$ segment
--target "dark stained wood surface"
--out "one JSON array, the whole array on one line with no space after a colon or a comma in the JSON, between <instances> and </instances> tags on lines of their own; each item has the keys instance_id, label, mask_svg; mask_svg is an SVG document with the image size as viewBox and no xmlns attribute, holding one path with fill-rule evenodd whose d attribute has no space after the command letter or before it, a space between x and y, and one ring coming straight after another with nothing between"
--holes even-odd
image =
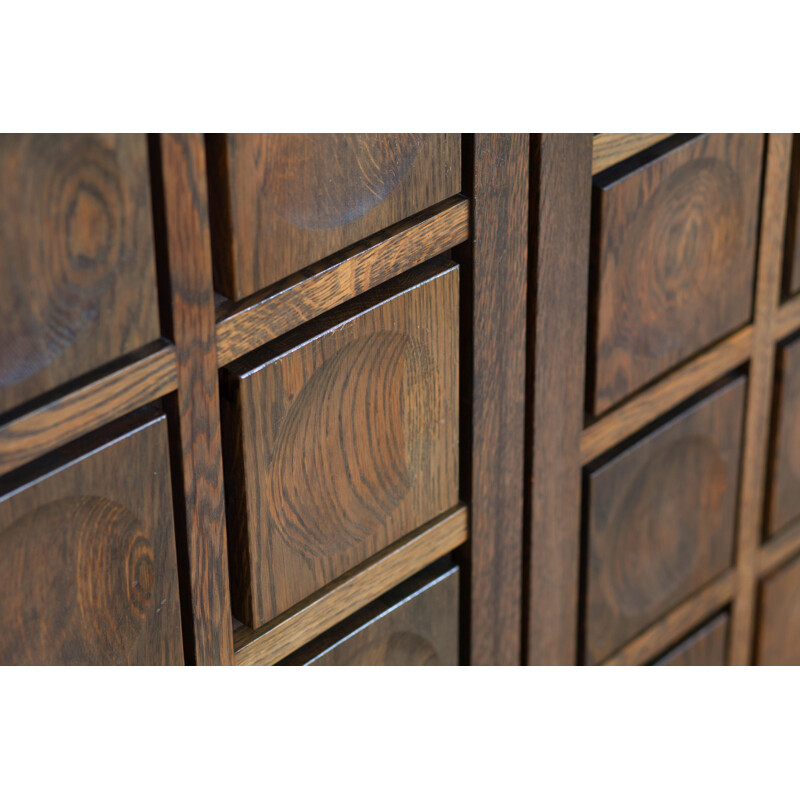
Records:
<instances>
[{"instance_id":1,"label":"dark stained wood surface","mask_svg":"<svg viewBox=\"0 0 800 800\"><path fill-rule=\"evenodd\" d=\"M350 249L309 268L265 291L238 304L226 303L217 311L221 317L217 326L217 349L219 365L224 365L288 331L466 240L469 233L469 201L454 198L355 245Z\"/></svg>"},{"instance_id":2,"label":"dark stained wood surface","mask_svg":"<svg viewBox=\"0 0 800 800\"><path fill-rule=\"evenodd\" d=\"M592 142L592 174L596 174L664 140L672 135L668 133L601 133L594 135Z\"/></svg>"},{"instance_id":3,"label":"dark stained wood surface","mask_svg":"<svg viewBox=\"0 0 800 800\"><path fill-rule=\"evenodd\" d=\"M233 608L236 616L251 627L261 626L387 545L456 504L458 497L458 268L442 258L426 265L414 276L407 275L319 321L319 327L301 330L229 366L223 374L226 475L230 521Z\"/></svg>"},{"instance_id":4,"label":"dark stained wood surface","mask_svg":"<svg viewBox=\"0 0 800 800\"><path fill-rule=\"evenodd\" d=\"M647 626L732 565L745 392L745 380L742 376L687 410L588 475L588 533L585 654L587 663L599 663Z\"/></svg>"},{"instance_id":5,"label":"dark stained wood surface","mask_svg":"<svg viewBox=\"0 0 800 800\"><path fill-rule=\"evenodd\" d=\"M433 566L394 589L349 619L334 628L285 661L284 665L345 666L458 666L458 601L459 579L457 566L446 569Z\"/></svg>"},{"instance_id":6,"label":"dark stained wood surface","mask_svg":"<svg viewBox=\"0 0 800 800\"><path fill-rule=\"evenodd\" d=\"M763 139L761 134L711 134L691 139L633 172L619 174L615 167L596 177L594 191L593 258L597 290L596 327L592 332L593 367L592 410L598 415L679 363L749 321L752 307Z\"/></svg>"},{"instance_id":7,"label":"dark stained wood surface","mask_svg":"<svg viewBox=\"0 0 800 800\"><path fill-rule=\"evenodd\" d=\"M800 340L794 340L779 349L777 361L777 395L773 423L774 427L770 469L770 491L766 534L773 535L800 515Z\"/></svg>"},{"instance_id":8,"label":"dark stained wood surface","mask_svg":"<svg viewBox=\"0 0 800 800\"><path fill-rule=\"evenodd\" d=\"M166 314L177 357L177 398L171 409L171 438L180 552L185 571L184 590L184 627L190 628L187 634L188 657L198 665L231 664L233 660L232 622L229 591L216 351L215 315L208 219L203 140L199 134L161 135L153 148L156 174L164 200L163 216L157 215L166 230L164 258L169 268L167 308Z\"/></svg>"},{"instance_id":9,"label":"dark stained wood surface","mask_svg":"<svg viewBox=\"0 0 800 800\"><path fill-rule=\"evenodd\" d=\"M139 412L124 421L127 428L80 441L71 454L56 454L0 480L0 664L57 665L100 664L181 664L183 658L173 520L169 484L169 463L165 416Z\"/></svg>"},{"instance_id":10,"label":"dark stained wood surface","mask_svg":"<svg viewBox=\"0 0 800 800\"><path fill-rule=\"evenodd\" d=\"M531 234L535 249L532 258L535 274L533 318L529 322L529 358L533 361L528 392L533 413L528 425L528 499L526 520L528 541L527 638L527 663L534 665L574 664L576 660L581 497L580 436L582 428L588 274L592 140L590 134L572 135L535 135L532 175Z\"/></svg>"},{"instance_id":11,"label":"dark stained wood surface","mask_svg":"<svg viewBox=\"0 0 800 800\"><path fill-rule=\"evenodd\" d=\"M459 507L449 511L380 552L353 570L332 583L300 605L279 616L264 628L254 631L243 625L235 633L236 663L240 665L265 665L274 664L412 575L465 543L468 535L466 507Z\"/></svg>"},{"instance_id":12,"label":"dark stained wood surface","mask_svg":"<svg viewBox=\"0 0 800 800\"><path fill-rule=\"evenodd\" d=\"M217 134L207 137L213 206L212 213L216 289L236 301L360 240L461 191L460 158L460 135L450 134Z\"/></svg>"},{"instance_id":13,"label":"dark stained wood surface","mask_svg":"<svg viewBox=\"0 0 800 800\"><path fill-rule=\"evenodd\" d=\"M0 474L13 470L57 447L175 390L177 367L174 346L161 342L146 347L129 357L114 363L114 369L94 376L85 383L45 400L41 405L23 412L0 424Z\"/></svg>"},{"instance_id":14,"label":"dark stained wood surface","mask_svg":"<svg viewBox=\"0 0 800 800\"><path fill-rule=\"evenodd\" d=\"M765 579L761 587L759 601L759 618L755 662L759 665L782 666L800 666L800 559L795 559L772 575Z\"/></svg>"},{"instance_id":15,"label":"dark stained wood surface","mask_svg":"<svg viewBox=\"0 0 800 800\"><path fill-rule=\"evenodd\" d=\"M724 666L726 662L726 656L729 620L729 615L725 612L709 622L657 661L655 665L660 666Z\"/></svg>"},{"instance_id":16,"label":"dark stained wood surface","mask_svg":"<svg viewBox=\"0 0 800 800\"><path fill-rule=\"evenodd\" d=\"M470 665L508 665L521 663L522 518L524 454L525 372L525 341L528 245L527 240L530 146L528 134L477 134L465 138L470 175L465 176L472 198L472 242L458 249L467 266L462 293L464 334L461 346L464 369L461 438L470 462L462 464L462 494L469 501L471 533L467 555L469 592L465 594L462 608L469 608L463 642Z\"/></svg>"},{"instance_id":17,"label":"dark stained wood surface","mask_svg":"<svg viewBox=\"0 0 800 800\"><path fill-rule=\"evenodd\" d=\"M796 294L800 289L800 134L793 134L791 162L791 175L789 191L789 204L787 212L787 222L784 264L783 287L785 295Z\"/></svg>"},{"instance_id":18,"label":"dark stained wood surface","mask_svg":"<svg viewBox=\"0 0 800 800\"><path fill-rule=\"evenodd\" d=\"M0 413L159 338L159 328L146 139L144 135L83 134L4 134L0 136L0 318Z\"/></svg>"},{"instance_id":19,"label":"dark stained wood surface","mask_svg":"<svg viewBox=\"0 0 800 800\"><path fill-rule=\"evenodd\" d=\"M758 552L763 536L765 477L767 465L774 370L776 322L780 291L788 195L789 169L792 137L788 134L768 134L767 141L755 297L753 347L749 371L746 425L745 429L736 562L738 584L732 610L730 653L730 661L734 666L751 664L755 628Z\"/></svg>"}]
</instances>

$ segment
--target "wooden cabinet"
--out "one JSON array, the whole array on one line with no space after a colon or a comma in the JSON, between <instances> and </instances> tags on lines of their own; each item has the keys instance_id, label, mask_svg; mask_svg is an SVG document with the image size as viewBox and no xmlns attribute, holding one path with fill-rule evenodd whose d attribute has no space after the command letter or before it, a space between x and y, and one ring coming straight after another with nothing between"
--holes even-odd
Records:
<instances>
[{"instance_id":1,"label":"wooden cabinet","mask_svg":"<svg viewBox=\"0 0 800 800\"><path fill-rule=\"evenodd\" d=\"M726 611L703 626L656 662L657 666L724 666L727 662L726 650L729 631L729 615Z\"/></svg>"}]
</instances>

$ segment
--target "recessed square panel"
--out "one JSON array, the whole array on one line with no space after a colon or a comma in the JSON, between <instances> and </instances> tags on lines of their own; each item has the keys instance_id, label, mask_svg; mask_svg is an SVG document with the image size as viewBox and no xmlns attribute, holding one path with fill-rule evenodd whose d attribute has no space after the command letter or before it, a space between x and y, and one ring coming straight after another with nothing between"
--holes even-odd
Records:
<instances>
[{"instance_id":1,"label":"recessed square panel","mask_svg":"<svg viewBox=\"0 0 800 800\"><path fill-rule=\"evenodd\" d=\"M588 475L588 526L586 636L586 661L599 663L661 616L732 565L746 381L740 377L671 420Z\"/></svg>"},{"instance_id":2,"label":"recessed square panel","mask_svg":"<svg viewBox=\"0 0 800 800\"><path fill-rule=\"evenodd\" d=\"M672 649L656 662L656 666L724 666L727 662L727 649L729 622L729 615L726 611L704 625Z\"/></svg>"},{"instance_id":3,"label":"recessed square panel","mask_svg":"<svg viewBox=\"0 0 800 800\"><path fill-rule=\"evenodd\" d=\"M635 170L626 173L624 163L594 177L593 266L598 295L590 371L594 378L589 390L592 411L599 415L696 353L747 323L751 319L759 206L763 136L759 134L711 134L695 137Z\"/></svg>"},{"instance_id":4,"label":"recessed square panel","mask_svg":"<svg viewBox=\"0 0 800 800\"><path fill-rule=\"evenodd\" d=\"M240 360L223 371L223 444L225 452L233 599L236 616L254 628L262 625L394 541L456 504L458 479L458 268L442 261L366 299L360 298L315 325Z\"/></svg>"},{"instance_id":5,"label":"recessed square panel","mask_svg":"<svg viewBox=\"0 0 800 800\"><path fill-rule=\"evenodd\" d=\"M759 612L759 623L757 632L756 663L760 665L783 666L800 666L800 559L795 558L763 581L760 589Z\"/></svg>"}]
</instances>

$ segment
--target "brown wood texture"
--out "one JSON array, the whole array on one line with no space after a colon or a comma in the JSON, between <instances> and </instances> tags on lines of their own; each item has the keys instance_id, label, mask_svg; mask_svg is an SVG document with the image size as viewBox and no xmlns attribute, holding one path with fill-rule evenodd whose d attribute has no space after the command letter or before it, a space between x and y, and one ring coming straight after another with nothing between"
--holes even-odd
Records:
<instances>
[{"instance_id":1,"label":"brown wood texture","mask_svg":"<svg viewBox=\"0 0 800 800\"><path fill-rule=\"evenodd\" d=\"M468 535L467 508L460 507L450 511L377 554L354 570L338 579L297 607L282 615L264 628L254 631L242 626L236 632L236 663L240 665L267 665L276 663L418 571L465 543Z\"/></svg>"},{"instance_id":2,"label":"brown wood texture","mask_svg":"<svg viewBox=\"0 0 800 800\"><path fill-rule=\"evenodd\" d=\"M794 340L779 349L777 361L777 381L775 411L773 423L774 427L770 469L771 476L766 531L767 535L774 535L800 515L800 340Z\"/></svg>"},{"instance_id":3,"label":"brown wood texture","mask_svg":"<svg viewBox=\"0 0 800 800\"><path fill-rule=\"evenodd\" d=\"M793 134L789 203L787 214L783 285L785 294L796 294L800 289L800 134Z\"/></svg>"},{"instance_id":4,"label":"brown wood texture","mask_svg":"<svg viewBox=\"0 0 800 800\"><path fill-rule=\"evenodd\" d=\"M776 310L779 302L787 208L790 158L792 137L787 134L768 134L767 139L755 303L753 347L748 384L747 417L745 429L737 549L737 588L732 610L730 656L732 665L746 665L751 663L756 611L756 588L759 545L762 539L764 512L764 497L774 374Z\"/></svg>"},{"instance_id":5,"label":"brown wood texture","mask_svg":"<svg viewBox=\"0 0 800 800\"><path fill-rule=\"evenodd\" d=\"M613 168L594 179L593 271L597 286L596 325L592 332L591 409L598 415L694 354L748 322L751 315L757 234L763 138L761 134L709 134L691 139L632 172L619 174Z\"/></svg>"},{"instance_id":6,"label":"brown wood texture","mask_svg":"<svg viewBox=\"0 0 800 800\"><path fill-rule=\"evenodd\" d=\"M746 383L742 376L685 411L588 475L588 532L585 654L587 663L599 663L661 616L728 568L732 564Z\"/></svg>"},{"instance_id":7,"label":"brown wood texture","mask_svg":"<svg viewBox=\"0 0 800 800\"><path fill-rule=\"evenodd\" d=\"M583 431L581 438L581 456L584 464L588 463L698 392L702 389L748 361L752 348L753 332L751 326L747 326L668 375L661 381L637 394L628 402L600 418Z\"/></svg>"},{"instance_id":8,"label":"brown wood texture","mask_svg":"<svg viewBox=\"0 0 800 800\"><path fill-rule=\"evenodd\" d=\"M592 145L590 134L570 135L542 134L534 137L532 180L531 235L535 248L532 317L529 321L529 358L534 361L528 393L534 409L529 427L527 535L528 539L527 637L526 658L528 664L573 664L576 660L581 497L580 436L583 420L583 401L590 222L591 161Z\"/></svg>"},{"instance_id":9,"label":"brown wood texture","mask_svg":"<svg viewBox=\"0 0 800 800\"><path fill-rule=\"evenodd\" d=\"M217 134L208 136L209 174L214 203L212 209L214 257L217 290L235 301L268 286L329 255L461 191L459 134Z\"/></svg>"},{"instance_id":10,"label":"brown wood texture","mask_svg":"<svg viewBox=\"0 0 800 800\"><path fill-rule=\"evenodd\" d=\"M725 613L717 617L705 625L656 662L656 666L724 666L726 662L726 656L729 620L729 615Z\"/></svg>"},{"instance_id":11,"label":"brown wood texture","mask_svg":"<svg viewBox=\"0 0 800 800\"><path fill-rule=\"evenodd\" d=\"M166 253L169 271L167 313L177 355L177 401L172 413L178 429L172 432L175 485L178 492L178 533L186 572L184 626L191 626L189 657L198 665L229 664L234 662L227 554L216 351L215 316L203 141L199 134L162 134L154 151L163 192Z\"/></svg>"},{"instance_id":12,"label":"brown wood texture","mask_svg":"<svg viewBox=\"0 0 800 800\"><path fill-rule=\"evenodd\" d=\"M755 663L759 665L784 666L800 666L800 559L795 559L777 572L765 579L760 589L759 606L759 621L756 650Z\"/></svg>"},{"instance_id":13,"label":"brown wood texture","mask_svg":"<svg viewBox=\"0 0 800 800\"><path fill-rule=\"evenodd\" d=\"M41 405L0 425L0 474L13 470L59 446L175 390L176 386L176 360L174 346L162 343L145 348L122 363L116 361L114 370L95 377L77 388L46 401Z\"/></svg>"},{"instance_id":14,"label":"brown wood texture","mask_svg":"<svg viewBox=\"0 0 800 800\"><path fill-rule=\"evenodd\" d=\"M595 135L592 140L592 174L596 174L664 140L673 134L667 133L601 133Z\"/></svg>"},{"instance_id":15,"label":"brown wood texture","mask_svg":"<svg viewBox=\"0 0 800 800\"><path fill-rule=\"evenodd\" d=\"M774 321L773 332L776 339L783 339L800 327L800 296L796 296L786 300L777 311L777 315Z\"/></svg>"},{"instance_id":16,"label":"brown wood texture","mask_svg":"<svg viewBox=\"0 0 800 800\"><path fill-rule=\"evenodd\" d=\"M782 564L800 553L800 519L796 519L782 530L780 536L772 537L757 551L757 570L759 577L771 572Z\"/></svg>"},{"instance_id":17,"label":"brown wood texture","mask_svg":"<svg viewBox=\"0 0 800 800\"><path fill-rule=\"evenodd\" d=\"M146 139L144 135L83 134L4 134L0 136L0 266L0 414L158 338L159 326Z\"/></svg>"},{"instance_id":18,"label":"brown wood texture","mask_svg":"<svg viewBox=\"0 0 800 800\"><path fill-rule=\"evenodd\" d=\"M711 616L729 604L734 594L736 583L735 570L730 569L660 619L610 657L604 661L604 665L613 666L626 666L647 664Z\"/></svg>"},{"instance_id":19,"label":"brown wood texture","mask_svg":"<svg viewBox=\"0 0 800 800\"><path fill-rule=\"evenodd\" d=\"M224 370L224 416L233 606L235 615L252 628L259 627L410 531L455 505L458 500L458 267L442 257L380 289L377 295L365 295L328 317L233 364Z\"/></svg>"},{"instance_id":20,"label":"brown wood texture","mask_svg":"<svg viewBox=\"0 0 800 800\"><path fill-rule=\"evenodd\" d=\"M474 665L509 665L521 663L522 520L524 452L526 300L527 286L530 137L526 134L478 134L465 138L465 164L469 165L465 178L472 201L472 241L458 251L467 266L462 290L464 336L461 343L464 368L462 415L462 439L469 462L462 464L462 494L469 501L471 533L467 551L469 592L465 592L462 605L466 620L463 643L467 662Z\"/></svg>"},{"instance_id":21,"label":"brown wood texture","mask_svg":"<svg viewBox=\"0 0 800 800\"><path fill-rule=\"evenodd\" d=\"M181 664L183 659L173 518L169 488L169 462L165 416L139 411L112 430L80 442L69 452L58 453L2 479L0 488L0 664L63 665L94 664Z\"/></svg>"},{"instance_id":22,"label":"brown wood texture","mask_svg":"<svg viewBox=\"0 0 800 800\"><path fill-rule=\"evenodd\" d=\"M350 249L316 265L239 304L229 303L217 310L222 315L217 327L217 351L219 364L224 365L340 304L465 241L469 234L469 202L462 198L446 201L430 211L418 215L355 245Z\"/></svg>"},{"instance_id":23,"label":"brown wood texture","mask_svg":"<svg viewBox=\"0 0 800 800\"><path fill-rule=\"evenodd\" d=\"M446 569L431 567L380 598L350 619L331 630L285 661L284 665L342 666L458 666L458 613L459 579L457 566Z\"/></svg>"}]
</instances>

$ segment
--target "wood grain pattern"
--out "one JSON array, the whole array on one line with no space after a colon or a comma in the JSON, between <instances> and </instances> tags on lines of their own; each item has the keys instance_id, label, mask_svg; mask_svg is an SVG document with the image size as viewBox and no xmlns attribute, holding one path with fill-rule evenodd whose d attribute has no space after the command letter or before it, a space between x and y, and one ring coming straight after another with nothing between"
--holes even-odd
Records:
<instances>
[{"instance_id":1,"label":"wood grain pattern","mask_svg":"<svg viewBox=\"0 0 800 800\"><path fill-rule=\"evenodd\" d=\"M655 420L729 372L747 362L752 350L752 326L748 326L733 334L667 376L661 381L633 397L630 401L600 418L583 431L581 437L581 458L583 463L587 464Z\"/></svg>"},{"instance_id":2,"label":"wood grain pattern","mask_svg":"<svg viewBox=\"0 0 800 800\"><path fill-rule=\"evenodd\" d=\"M789 192L789 204L787 212L786 242L784 260L783 290L785 295L792 295L800 291L800 134L793 134L791 165L791 174Z\"/></svg>"},{"instance_id":3,"label":"wood grain pattern","mask_svg":"<svg viewBox=\"0 0 800 800\"><path fill-rule=\"evenodd\" d=\"M800 406L800 340L794 340L779 349L777 361L777 382L773 440L770 463L770 493L768 498L766 535L773 536L800 515Z\"/></svg>"},{"instance_id":4,"label":"wood grain pattern","mask_svg":"<svg viewBox=\"0 0 800 800\"><path fill-rule=\"evenodd\" d=\"M711 134L692 139L632 173L619 175L613 169L596 178L593 201L595 217L593 254L597 285L596 328L594 332L592 411L599 414L708 345L747 323L751 315L763 139L761 134Z\"/></svg>"},{"instance_id":5,"label":"wood grain pattern","mask_svg":"<svg viewBox=\"0 0 800 800\"><path fill-rule=\"evenodd\" d=\"M80 134L3 134L0 138L0 173L4 185L0 197L0 312L0 414L158 338L159 328L146 143L144 135Z\"/></svg>"},{"instance_id":6,"label":"wood grain pattern","mask_svg":"<svg viewBox=\"0 0 800 800\"><path fill-rule=\"evenodd\" d=\"M417 275L383 287L378 295L360 297L350 308L337 311L332 319L320 318L320 330L299 330L291 337L237 362L224 370L224 415L228 501L230 517L233 609L236 616L251 627L261 626L387 545L453 505L458 500L458 268L445 259L432 262Z\"/></svg>"},{"instance_id":7,"label":"wood grain pattern","mask_svg":"<svg viewBox=\"0 0 800 800\"><path fill-rule=\"evenodd\" d=\"M470 461L462 465L461 492L470 504L471 535L465 558L470 565L466 581L470 587L463 600L469 622L463 633L464 659L474 665L520 664L521 653L522 519L524 452L524 409L525 331L528 257L527 234L530 147L528 134L477 134L465 138L468 192L472 199L472 241L456 251L466 266L462 297L463 309L462 364L464 368L462 395L462 451Z\"/></svg>"},{"instance_id":8,"label":"wood grain pattern","mask_svg":"<svg viewBox=\"0 0 800 800\"><path fill-rule=\"evenodd\" d=\"M153 151L158 182L163 182L163 220L169 270L167 314L177 356L177 402L171 407L172 421L178 429L173 431L173 467L176 480L179 542L186 571L184 626L192 630L189 638L190 658L198 665L227 664L234 662L227 554L216 351L215 315L202 136L198 134L161 135Z\"/></svg>"},{"instance_id":9,"label":"wood grain pattern","mask_svg":"<svg viewBox=\"0 0 800 800\"><path fill-rule=\"evenodd\" d=\"M730 653L731 665L745 665L751 663L756 610L757 555L763 531L765 478L768 452L775 351L774 338L775 317L779 302L788 193L791 134L769 134L767 138L754 318L753 347L748 384L747 414L742 465L742 489L739 504L739 528L737 540L737 589L732 611Z\"/></svg>"},{"instance_id":10,"label":"wood grain pattern","mask_svg":"<svg viewBox=\"0 0 800 800\"><path fill-rule=\"evenodd\" d=\"M729 620L729 615L725 613L718 616L705 625L656 662L656 666L726 666L726 656Z\"/></svg>"},{"instance_id":11,"label":"wood grain pattern","mask_svg":"<svg viewBox=\"0 0 800 800\"><path fill-rule=\"evenodd\" d=\"M777 311L772 328L775 340L779 340L785 338L800 328L800 296L796 296L789 299L781 305Z\"/></svg>"},{"instance_id":12,"label":"wood grain pattern","mask_svg":"<svg viewBox=\"0 0 800 800\"><path fill-rule=\"evenodd\" d=\"M746 379L738 378L669 422L588 475L588 556L586 598L586 662L597 664L686 597L723 572L732 563Z\"/></svg>"},{"instance_id":13,"label":"wood grain pattern","mask_svg":"<svg viewBox=\"0 0 800 800\"><path fill-rule=\"evenodd\" d=\"M643 665L650 662L667 648L700 624L711 615L718 612L732 600L736 586L736 574L732 568L675 608L605 661L603 665L618 666Z\"/></svg>"},{"instance_id":14,"label":"wood grain pattern","mask_svg":"<svg viewBox=\"0 0 800 800\"><path fill-rule=\"evenodd\" d=\"M325 634L282 663L286 665L341 666L458 666L458 601L459 579L457 566L444 569L432 566L375 601L360 612Z\"/></svg>"},{"instance_id":15,"label":"wood grain pattern","mask_svg":"<svg viewBox=\"0 0 800 800\"><path fill-rule=\"evenodd\" d=\"M596 174L620 162L673 135L669 133L601 133L595 135L592 140L592 175Z\"/></svg>"},{"instance_id":16,"label":"wood grain pattern","mask_svg":"<svg viewBox=\"0 0 800 800\"><path fill-rule=\"evenodd\" d=\"M0 485L0 664L65 665L88 664L178 664L183 662L173 520L169 487L169 465L165 416L139 413L126 420L129 429L100 440L82 441L71 455L57 454L34 464L29 472L9 474Z\"/></svg>"},{"instance_id":17,"label":"wood grain pattern","mask_svg":"<svg viewBox=\"0 0 800 800\"><path fill-rule=\"evenodd\" d=\"M114 361L114 369L82 385L0 425L0 475L12 470L71 440L87 433L176 389L176 360L174 346L160 344L147 347L122 363Z\"/></svg>"},{"instance_id":18,"label":"wood grain pattern","mask_svg":"<svg viewBox=\"0 0 800 800\"><path fill-rule=\"evenodd\" d=\"M581 495L580 436L583 423L583 401L590 222L590 191L591 135L541 135L535 137L532 180L531 233L535 246L535 277L533 319L529 321L529 358L533 360L532 385L527 389L533 402L533 416L528 429L529 452L527 534L530 544L527 556L528 575L527 608L527 663L535 665L574 664L576 659Z\"/></svg>"},{"instance_id":19,"label":"wood grain pattern","mask_svg":"<svg viewBox=\"0 0 800 800\"><path fill-rule=\"evenodd\" d=\"M800 518L791 523L782 531L780 536L770 538L757 552L757 572L759 576L772 572L785 562L800 553Z\"/></svg>"},{"instance_id":20,"label":"wood grain pattern","mask_svg":"<svg viewBox=\"0 0 800 800\"><path fill-rule=\"evenodd\" d=\"M280 616L262 629L255 631L243 627L236 631L236 664L249 666L274 664L412 575L466 542L468 533L467 508L459 507L448 512L377 554L354 570L338 579L299 606Z\"/></svg>"},{"instance_id":21,"label":"wood grain pattern","mask_svg":"<svg viewBox=\"0 0 800 800\"><path fill-rule=\"evenodd\" d=\"M796 559L765 580L760 588L759 607L759 621L757 637L755 663L759 665L782 666L800 666L800 560Z\"/></svg>"},{"instance_id":22,"label":"wood grain pattern","mask_svg":"<svg viewBox=\"0 0 800 800\"><path fill-rule=\"evenodd\" d=\"M424 212L356 245L352 248L303 271L241 304L227 304L220 309L223 315L217 324L217 350L219 365L225 365L290 330L466 240L469 234L469 202L463 198L449 200L429 212Z\"/></svg>"},{"instance_id":23,"label":"wood grain pattern","mask_svg":"<svg viewBox=\"0 0 800 800\"><path fill-rule=\"evenodd\" d=\"M222 134L207 136L213 205L212 214L216 289L231 299L239 300L343 248L455 194L460 191L460 136L451 134Z\"/></svg>"}]
</instances>

